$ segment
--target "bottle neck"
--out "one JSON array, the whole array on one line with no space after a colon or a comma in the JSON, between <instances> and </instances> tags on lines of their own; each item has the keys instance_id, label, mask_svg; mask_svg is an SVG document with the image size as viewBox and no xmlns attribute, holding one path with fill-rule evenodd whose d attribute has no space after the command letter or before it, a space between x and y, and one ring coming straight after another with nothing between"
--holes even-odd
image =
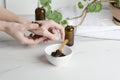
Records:
<instances>
[{"instance_id":1,"label":"bottle neck","mask_svg":"<svg viewBox=\"0 0 120 80\"><path fill-rule=\"evenodd\" d=\"M74 31L74 27L70 25L67 25L65 29L67 31Z\"/></svg>"},{"instance_id":2,"label":"bottle neck","mask_svg":"<svg viewBox=\"0 0 120 80\"><path fill-rule=\"evenodd\" d=\"M39 0L38 0L37 7L40 7L40 3Z\"/></svg>"}]
</instances>

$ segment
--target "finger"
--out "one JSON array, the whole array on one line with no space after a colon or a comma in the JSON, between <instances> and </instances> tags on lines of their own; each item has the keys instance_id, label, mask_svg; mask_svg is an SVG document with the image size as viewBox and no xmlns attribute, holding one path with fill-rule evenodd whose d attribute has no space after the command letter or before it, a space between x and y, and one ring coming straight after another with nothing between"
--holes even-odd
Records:
<instances>
[{"instance_id":1,"label":"finger","mask_svg":"<svg viewBox=\"0 0 120 80\"><path fill-rule=\"evenodd\" d=\"M41 28L37 28L39 29L29 30L29 31L35 34L42 35L43 31L41 31Z\"/></svg>"},{"instance_id":2,"label":"finger","mask_svg":"<svg viewBox=\"0 0 120 80\"><path fill-rule=\"evenodd\" d=\"M44 36L52 40L58 40L58 37L53 34L50 32L46 30L46 32L45 30L43 36Z\"/></svg>"},{"instance_id":3,"label":"finger","mask_svg":"<svg viewBox=\"0 0 120 80\"><path fill-rule=\"evenodd\" d=\"M39 25L37 24L28 24L30 25L25 25L27 26L26 29L27 30L34 30L39 28Z\"/></svg>"},{"instance_id":4,"label":"finger","mask_svg":"<svg viewBox=\"0 0 120 80\"><path fill-rule=\"evenodd\" d=\"M52 31L51 32L56 35L57 35L58 31L56 29L52 29Z\"/></svg>"},{"instance_id":5,"label":"finger","mask_svg":"<svg viewBox=\"0 0 120 80\"><path fill-rule=\"evenodd\" d=\"M45 39L46 38L42 37L38 39L33 40L35 39L32 39L26 38L26 40L24 44L27 45L32 45L37 44Z\"/></svg>"},{"instance_id":6,"label":"finger","mask_svg":"<svg viewBox=\"0 0 120 80\"><path fill-rule=\"evenodd\" d=\"M40 26L43 27L47 26L55 28L59 30L60 31L61 39L65 40L64 39L65 34L64 30L64 27L57 23L51 20L46 21L42 20L44 21L36 21L39 23L44 25ZM47 25L48 24L50 25Z\"/></svg>"},{"instance_id":7,"label":"finger","mask_svg":"<svg viewBox=\"0 0 120 80\"><path fill-rule=\"evenodd\" d=\"M33 40L35 39L32 38L29 38L25 36L23 35L25 34L20 33L16 33L13 37L17 40L22 44L27 45L31 45L36 44L44 40L45 39L47 38L42 37L38 39ZM17 36L17 37L16 38L16 36Z\"/></svg>"},{"instance_id":8,"label":"finger","mask_svg":"<svg viewBox=\"0 0 120 80\"><path fill-rule=\"evenodd\" d=\"M33 45L34 44L36 44L44 40L45 38L46 40L46 38L40 35L32 34L28 35L30 36L26 36L28 39L34 41ZM32 44L31 42L30 44Z\"/></svg>"},{"instance_id":9,"label":"finger","mask_svg":"<svg viewBox=\"0 0 120 80\"><path fill-rule=\"evenodd\" d=\"M64 39L65 34L64 27L59 24L55 22L51 22L53 23L51 24L55 26L53 27L59 30L61 35L61 39L65 40Z\"/></svg>"},{"instance_id":10,"label":"finger","mask_svg":"<svg viewBox=\"0 0 120 80\"><path fill-rule=\"evenodd\" d=\"M47 21L48 20L37 20L39 21L34 21L36 22L40 24L41 24Z\"/></svg>"},{"instance_id":11,"label":"finger","mask_svg":"<svg viewBox=\"0 0 120 80\"><path fill-rule=\"evenodd\" d=\"M65 34L64 29L61 29L60 32L62 40L64 40L65 36Z\"/></svg>"},{"instance_id":12,"label":"finger","mask_svg":"<svg viewBox=\"0 0 120 80\"><path fill-rule=\"evenodd\" d=\"M36 40L34 39L38 39L44 36L38 35L34 34L36 35L32 36L33 39Z\"/></svg>"},{"instance_id":13,"label":"finger","mask_svg":"<svg viewBox=\"0 0 120 80\"><path fill-rule=\"evenodd\" d=\"M53 36L57 36L60 40L60 35L58 30L54 29L53 28L51 32L55 35Z\"/></svg>"},{"instance_id":14,"label":"finger","mask_svg":"<svg viewBox=\"0 0 120 80\"><path fill-rule=\"evenodd\" d=\"M51 40L47 38L47 39L44 40L44 42L48 42L51 41Z\"/></svg>"},{"instance_id":15,"label":"finger","mask_svg":"<svg viewBox=\"0 0 120 80\"><path fill-rule=\"evenodd\" d=\"M24 34L20 32L15 33L17 34L11 35L13 37L22 44L23 44L26 39Z\"/></svg>"},{"instance_id":16,"label":"finger","mask_svg":"<svg viewBox=\"0 0 120 80\"><path fill-rule=\"evenodd\" d=\"M64 28L62 27L57 27L60 33L61 39L64 40L65 34Z\"/></svg>"}]
</instances>

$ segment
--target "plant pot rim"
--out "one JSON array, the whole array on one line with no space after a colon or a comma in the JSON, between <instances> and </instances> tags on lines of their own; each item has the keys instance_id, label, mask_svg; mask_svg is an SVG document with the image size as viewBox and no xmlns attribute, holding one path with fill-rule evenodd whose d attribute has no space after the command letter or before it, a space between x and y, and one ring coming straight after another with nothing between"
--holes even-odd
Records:
<instances>
[{"instance_id":1,"label":"plant pot rim","mask_svg":"<svg viewBox=\"0 0 120 80\"><path fill-rule=\"evenodd\" d=\"M119 8L115 6L114 7L115 2L110 2L110 10L113 16L113 22L118 25L120 25L120 8Z\"/></svg>"},{"instance_id":2,"label":"plant pot rim","mask_svg":"<svg viewBox=\"0 0 120 80\"><path fill-rule=\"evenodd\" d=\"M117 7L112 4L116 4L116 2L110 2L110 5L115 8L120 10L120 8Z\"/></svg>"}]
</instances>

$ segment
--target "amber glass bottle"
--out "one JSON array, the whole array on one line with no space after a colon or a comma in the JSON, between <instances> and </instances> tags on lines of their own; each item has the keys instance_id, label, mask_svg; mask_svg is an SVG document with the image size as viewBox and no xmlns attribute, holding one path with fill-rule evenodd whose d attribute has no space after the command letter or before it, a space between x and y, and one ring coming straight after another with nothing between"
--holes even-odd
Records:
<instances>
[{"instance_id":1,"label":"amber glass bottle","mask_svg":"<svg viewBox=\"0 0 120 80\"><path fill-rule=\"evenodd\" d=\"M38 6L35 10L35 20L45 20L45 17L46 11L43 7L39 7L39 0L38 2Z\"/></svg>"},{"instance_id":2,"label":"amber glass bottle","mask_svg":"<svg viewBox=\"0 0 120 80\"><path fill-rule=\"evenodd\" d=\"M68 39L68 41L67 45L69 46L73 46L74 42L74 27L70 25L67 25L65 28L65 39Z\"/></svg>"}]
</instances>

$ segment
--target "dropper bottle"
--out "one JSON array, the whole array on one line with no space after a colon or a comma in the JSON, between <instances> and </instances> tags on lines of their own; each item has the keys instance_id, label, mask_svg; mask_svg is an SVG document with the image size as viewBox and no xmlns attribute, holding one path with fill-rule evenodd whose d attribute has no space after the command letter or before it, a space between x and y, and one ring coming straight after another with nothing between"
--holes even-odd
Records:
<instances>
[{"instance_id":1,"label":"dropper bottle","mask_svg":"<svg viewBox=\"0 0 120 80\"><path fill-rule=\"evenodd\" d=\"M68 41L67 45L69 46L73 46L74 44L74 26L69 23L68 24L65 28L65 40L68 39Z\"/></svg>"},{"instance_id":2,"label":"dropper bottle","mask_svg":"<svg viewBox=\"0 0 120 80\"><path fill-rule=\"evenodd\" d=\"M39 0L38 0L38 4L36 9L35 10L35 20L45 20L45 18L46 10L42 7L40 7Z\"/></svg>"}]
</instances>

